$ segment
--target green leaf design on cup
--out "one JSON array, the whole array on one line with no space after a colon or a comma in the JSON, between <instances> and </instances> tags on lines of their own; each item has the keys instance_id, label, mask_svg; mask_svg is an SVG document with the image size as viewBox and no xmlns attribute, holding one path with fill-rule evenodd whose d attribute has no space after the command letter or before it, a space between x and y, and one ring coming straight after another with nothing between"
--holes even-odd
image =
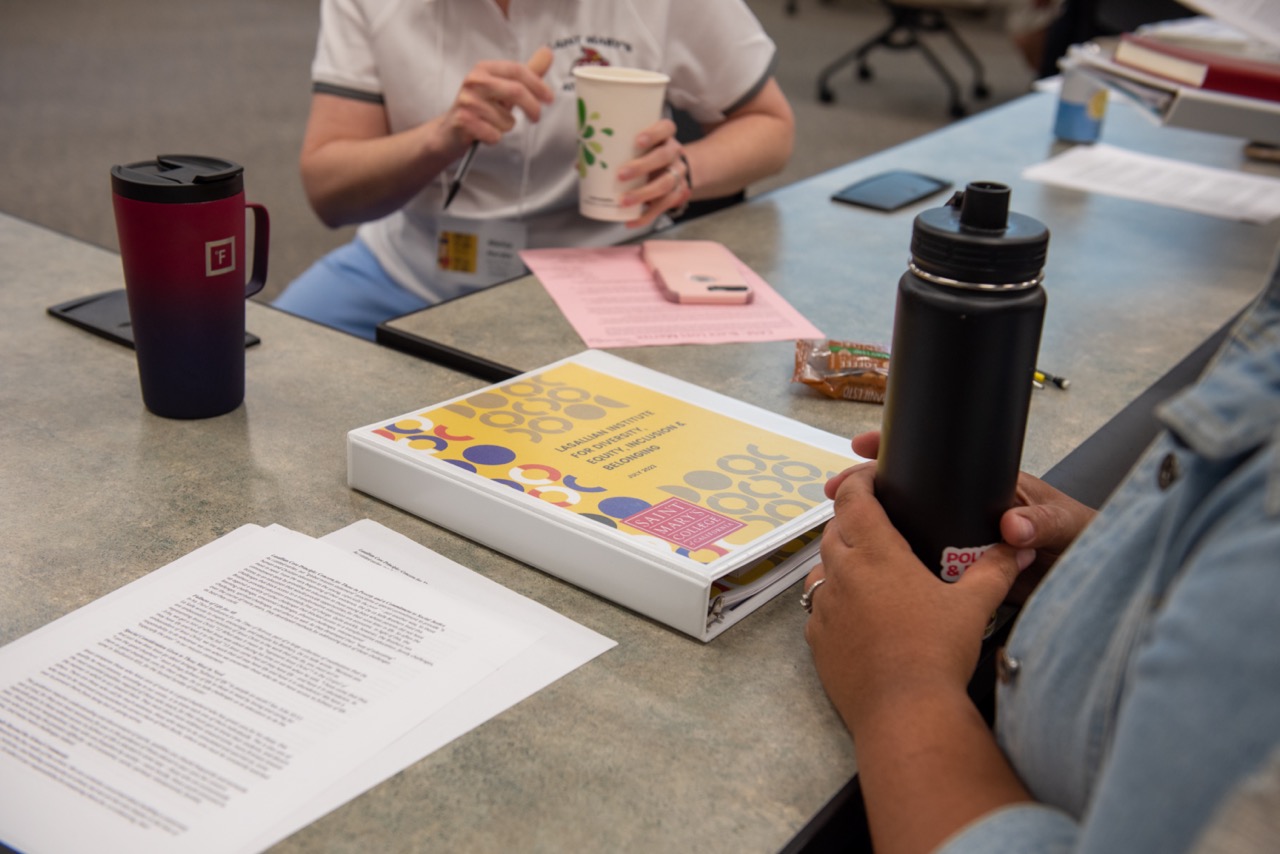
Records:
<instances>
[{"instance_id":1,"label":"green leaf design on cup","mask_svg":"<svg viewBox=\"0 0 1280 854\"><path fill-rule=\"evenodd\" d=\"M598 122L601 114L594 112L589 113L583 99L578 97L577 101L579 146L576 166L579 177L585 177L588 169L593 166L598 166L603 169L608 169L608 164L597 156L603 151L603 146L593 138L598 133L611 137L614 132L612 128L601 127L598 130L592 122Z\"/></svg>"}]
</instances>

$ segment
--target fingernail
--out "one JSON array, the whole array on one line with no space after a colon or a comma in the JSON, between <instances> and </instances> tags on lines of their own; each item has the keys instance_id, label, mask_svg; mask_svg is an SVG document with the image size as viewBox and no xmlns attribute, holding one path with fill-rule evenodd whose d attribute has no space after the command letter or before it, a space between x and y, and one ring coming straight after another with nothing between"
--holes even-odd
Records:
<instances>
[{"instance_id":1,"label":"fingernail","mask_svg":"<svg viewBox=\"0 0 1280 854\"><path fill-rule=\"evenodd\" d=\"M1016 545L1020 543L1028 542L1032 541L1035 535L1035 531L1034 526L1030 520L1020 515L1014 515L1011 527L1012 544Z\"/></svg>"},{"instance_id":2,"label":"fingernail","mask_svg":"<svg viewBox=\"0 0 1280 854\"><path fill-rule=\"evenodd\" d=\"M1027 569L1035 560L1036 554L1035 549L1022 549L1017 551L1016 556L1016 561L1019 571Z\"/></svg>"},{"instance_id":3,"label":"fingernail","mask_svg":"<svg viewBox=\"0 0 1280 854\"><path fill-rule=\"evenodd\" d=\"M623 168L618 171L617 176L619 181L625 181L629 180L634 176L630 169Z\"/></svg>"},{"instance_id":4,"label":"fingernail","mask_svg":"<svg viewBox=\"0 0 1280 854\"><path fill-rule=\"evenodd\" d=\"M650 146L650 140L647 134L639 134L636 139L636 147L642 149L648 149Z\"/></svg>"}]
</instances>

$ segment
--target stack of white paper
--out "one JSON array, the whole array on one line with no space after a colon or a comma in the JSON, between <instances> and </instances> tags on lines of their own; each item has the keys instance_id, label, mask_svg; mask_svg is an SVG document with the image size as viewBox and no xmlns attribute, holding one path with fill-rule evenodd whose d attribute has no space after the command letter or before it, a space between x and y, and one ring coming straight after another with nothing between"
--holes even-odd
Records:
<instances>
[{"instance_id":1,"label":"stack of white paper","mask_svg":"<svg viewBox=\"0 0 1280 854\"><path fill-rule=\"evenodd\" d=\"M611 647L608 640L368 520L318 540L278 527L246 526L0 649L0 833L7 844L28 851L226 852L264 849Z\"/></svg>"},{"instance_id":2,"label":"stack of white paper","mask_svg":"<svg viewBox=\"0 0 1280 854\"><path fill-rule=\"evenodd\" d=\"M1280 217L1280 178L1206 166L1137 152L1101 143L1073 147L1048 160L1023 170L1024 178L1068 188L1115 196L1228 219L1264 224Z\"/></svg>"}]
</instances>

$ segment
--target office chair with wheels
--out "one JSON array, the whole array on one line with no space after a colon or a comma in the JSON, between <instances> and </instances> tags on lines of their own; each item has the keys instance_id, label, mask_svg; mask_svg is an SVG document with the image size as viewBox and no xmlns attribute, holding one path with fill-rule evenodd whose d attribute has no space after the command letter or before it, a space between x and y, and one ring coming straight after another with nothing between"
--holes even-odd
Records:
<instances>
[{"instance_id":1,"label":"office chair with wheels","mask_svg":"<svg viewBox=\"0 0 1280 854\"><path fill-rule=\"evenodd\" d=\"M984 69L978 58L947 20L943 9L978 8L974 2L948 2L944 0L880 0L891 16L890 24L875 36L830 63L820 74L818 80L818 99L824 103L831 103L836 98L830 84L831 78L844 67L856 62L858 79L871 80L873 73L865 57L878 46L893 50L918 49L948 87L950 115L958 118L967 114L959 83L934 52L919 36L923 33L941 33L949 39L973 71L974 81L972 91L974 98L983 99L989 96Z\"/></svg>"}]
</instances>

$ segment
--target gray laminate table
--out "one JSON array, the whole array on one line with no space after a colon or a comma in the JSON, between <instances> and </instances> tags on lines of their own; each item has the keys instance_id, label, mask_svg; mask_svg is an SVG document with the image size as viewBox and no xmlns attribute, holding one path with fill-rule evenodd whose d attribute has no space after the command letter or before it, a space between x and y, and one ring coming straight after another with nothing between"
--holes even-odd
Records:
<instances>
[{"instance_id":1,"label":"gray laminate table","mask_svg":"<svg viewBox=\"0 0 1280 854\"><path fill-rule=\"evenodd\" d=\"M367 516L618 641L617 647L279 844L280 852L777 851L855 774L848 736L822 693L802 637L803 612L794 594L783 595L707 646L360 494L345 486L345 431L477 388L480 381L252 303L247 324L263 341L247 353L247 402L233 413L206 421L171 421L152 416L141 403L133 352L46 315L47 306L122 286L119 256L0 214L0 462L0 643L7 643L245 523L277 523L318 536Z\"/></svg>"},{"instance_id":2,"label":"gray laminate table","mask_svg":"<svg viewBox=\"0 0 1280 854\"><path fill-rule=\"evenodd\" d=\"M803 611L785 594L706 646L345 487L346 430L480 387L482 381L250 303L249 328L264 340L248 352L247 403L222 418L180 423L153 417L141 404L132 352L45 315L51 304L121 286L118 256L0 214L0 256L6 261L0 297L0 451L5 479L0 494L0 643L8 642L245 523L279 523L316 536L368 516L620 642L616 648L279 844L279 851L564 850L778 851L857 771L847 735L822 694L802 638ZM1015 209L1040 217L1053 228L1043 365L1075 380L1071 392L1036 394L1025 467L1045 471L1244 304L1261 284L1280 226L1250 226L1021 182L1019 170L1056 149L1048 134L1053 99L1036 95L919 140L680 227L679 235L722 240L831 336L883 341L890 329L895 283L904 265L912 215L926 204L889 216L834 205L832 190L885 168L912 168L952 178L999 180L1013 185ZM528 278L400 320L393 326L522 368L533 368L582 347L538 284ZM630 349L619 354L843 434L877 425L879 407L830 401L789 383L792 344ZM1113 107L1104 140L1217 165L1239 166L1239 141L1157 128Z\"/></svg>"},{"instance_id":3,"label":"gray laminate table","mask_svg":"<svg viewBox=\"0 0 1280 854\"><path fill-rule=\"evenodd\" d=\"M1056 95L1034 93L931 134L677 227L669 236L722 241L831 338L889 343L897 281L906 267L913 216L946 200L945 194L889 215L829 201L835 189L887 169L908 169L947 178L959 188L971 180L996 180L1012 187L1012 209L1041 219L1052 230L1046 276L1048 305L1041 347L1041 367L1072 380L1068 394L1048 390L1034 395L1022 467L1038 475L1047 471L1237 312L1260 290L1280 238L1280 221L1258 226L1117 198L1057 188L1021 179L1021 171L1064 149L1051 135ZM582 349L582 341L534 277L527 277L387 322L388 339L435 342L518 370L529 370ZM879 427L880 406L829 400L792 383L793 343L623 348L614 353L842 435ZM1246 162L1240 139L1156 126L1127 103L1114 103L1105 120L1102 141L1129 149L1220 167L1280 175L1280 167Z\"/></svg>"}]
</instances>

